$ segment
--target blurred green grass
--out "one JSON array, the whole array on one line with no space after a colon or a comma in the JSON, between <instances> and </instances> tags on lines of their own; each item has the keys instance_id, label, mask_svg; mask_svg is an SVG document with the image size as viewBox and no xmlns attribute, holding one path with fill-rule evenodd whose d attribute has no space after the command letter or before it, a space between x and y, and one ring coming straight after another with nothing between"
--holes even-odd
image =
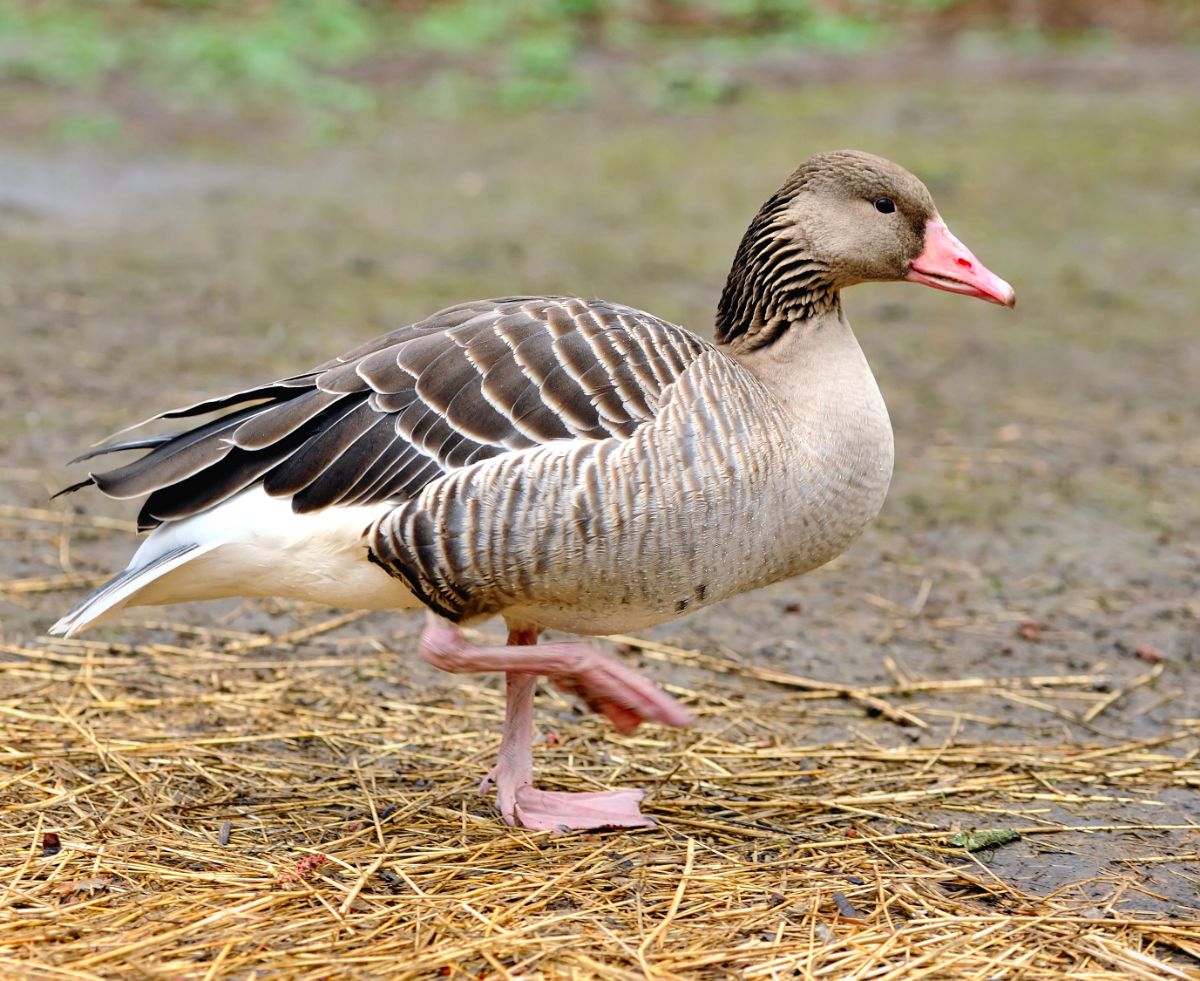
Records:
<instances>
[{"instance_id":1,"label":"blurred green grass","mask_svg":"<svg viewBox=\"0 0 1200 981\"><path fill-rule=\"evenodd\" d=\"M978 43L982 34L1023 47L1052 43L1110 44L1126 36L1167 36L1176 41L1200 38L1200 17L1187 0L1094 0L1090 3L1013 5L996 0L514 0L260 0L251 3L228 0L0 0L0 86L42 87L106 99L114 89L134 89L165 111L252 114L291 112L325 123L358 119L376 110L381 89L400 89L413 107L437 115L458 115L480 109L574 106L593 102L601 91L648 105L716 104L735 94L737 64L798 51L856 52L915 37ZM105 104L53 121L61 136L86 139L110 136L120 130L125 109Z\"/></svg>"}]
</instances>

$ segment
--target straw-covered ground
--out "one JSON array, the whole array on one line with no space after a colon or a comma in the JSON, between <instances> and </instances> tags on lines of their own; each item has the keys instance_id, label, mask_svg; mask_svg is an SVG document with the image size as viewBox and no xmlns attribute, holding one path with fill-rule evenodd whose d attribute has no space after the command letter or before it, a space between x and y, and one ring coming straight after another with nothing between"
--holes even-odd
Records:
<instances>
[{"instance_id":1,"label":"straw-covered ground","mask_svg":"<svg viewBox=\"0 0 1200 981\"><path fill-rule=\"evenodd\" d=\"M1200 978L1200 448L1194 244L1200 231L1198 88L1117 69L1060 85L1051 99L1040 83L846 85L749 94L732 106L681 115L623 109L440 122L405 116L332 148L251 131L194 132L156 143L154 122L114 147L65 148L15 140L0 152L0 377L0 974L33 978L466 977ZM613 645L696 711L695 728L620 736L549 688L541 693L536 764L552 789L643 785L657 830L557 837L504 828L475 788L498 744L503 703L497 678L439 676L411 656L420 619L265 602L143 610L70 642L45 637L45 626L125 560L133 540L130 508L89 495L50 501L47 494L77 475L61 461L126 423L206 394L302 369L387 327L458 299L524 290L575 291L629 301L704 330L741 227L796 161L814 148L853 144L891 155L927 178L951 227L1019 290L1016 314L909 287L863 288L846 302L893 413L898 442L897 480L883 516L852 552L824 570Z\"/></svg>"},{"instance_id":2,"label":"straw-covered ground","mask_svg":"<svg viewBox=\"0 0 1200 981\"><path fill-rule=\"evenodd\" d=\"M1191 803L1200 782L1195 745L1200 719L1179 719L1157 738L1116 740L1038 737L993 743L958 739L953 721L1008 702L1080 724L1128 695L1102 673L933 680L910 677L856 692L773 671L774 691L751 662L652 643L642 652L649 669L671 667L688 682L671 686L701 717L695 732L616 737L554 696L537 759L557 787L588 789L635 781L648 788L657 831L558 838L503 828L473 789L497 742L502 699L493 683L397 683L391 653L415 637L350 614L277 636L149 621L140 626L141 641L6 644L3 948L8 971L32 977L246 977L263 970L274 976L629 977L1195 977L1200 935L1195 898L1200 837ZM1046 865L1062 884L1036 891L1008 881L1024 862ZM885 717L897 716L938 730L931 738L911 739ZM843 730L842 739L812 740L813 720ZM1133 684L1158 678L1160 663Z\"/></svg>"}]
</instances>

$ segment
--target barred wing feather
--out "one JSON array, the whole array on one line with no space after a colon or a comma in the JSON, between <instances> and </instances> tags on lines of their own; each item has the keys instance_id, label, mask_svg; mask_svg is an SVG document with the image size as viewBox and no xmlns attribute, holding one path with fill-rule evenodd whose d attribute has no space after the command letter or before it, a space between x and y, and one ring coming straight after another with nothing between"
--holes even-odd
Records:
<instances>
[{"instance_id":1,"label":"barred wing feather","mask_svg":"<svg viewBox=\"0 0 1200 981\"><path fill-rule=\"evenodd\" d=\"M120 500L148 495L138 519L143 530L205 512L259 482L270 496L290 498L294 512L412 499L429 482L450 471L490 457L556 440L624 440L657 414L664 391L709 345L685 330L631 307L596 300L556 297L515 297L459 304L373 340L309 372L163 414L160 418L189 418L221 412L215 419L179 433L120 442L84 455L81 459L128 449L149 449L145 455L118 469L93 474L69 491L93 483L105 494Z\"/></svg>"}]
</instances>

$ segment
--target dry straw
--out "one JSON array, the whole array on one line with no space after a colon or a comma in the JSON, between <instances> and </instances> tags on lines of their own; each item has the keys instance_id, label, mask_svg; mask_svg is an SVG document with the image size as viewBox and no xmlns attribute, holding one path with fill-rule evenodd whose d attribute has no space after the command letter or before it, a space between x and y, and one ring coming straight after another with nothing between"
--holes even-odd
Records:
<instances>
[{"instance_id":1,"label":"dry straw","mask_svg":"<svg viewBox=\"0 0 1200 981\"><path fill-rule=\"evenodd\" d=\"M628 738L607 729L547 688L537 761L550 786L566 790L637 783L649 789L656 830L554 837L500 826L489 803L473 793L499 738L502 700L493 679L404 681L412 660L389 652L356 613L267 639L254 633L135 621L121 636L156 639L157 643L6 638L0 647L0 971L9 978L1200 978L1200 915L1196 904L1133 913L1123 900L1145 887L1137 868L1196 868L1200 828L1180 822L1097 823L1088 808L1125 797L1151 804L1158 794L1194 792L1200 784L1200 719L1179 719L1156 740L963 744L951 728L946 738L906 738L934 719L945 720L926 699L946 689L967 700L975 692L1044 706L1047 715L1091 723L1113 703L1096 677L906 679L864 690L764 670L734 656L620 638L700 716L697 729L676 733L645 729ZM1039 898L1007 883L989 868L997 849L1072 851L1089 837L1119 832L1138 843L1136 866ZM0 583L11 600L87 584L86 576ZM860 735L833 744L812 740L813 720L835 718ZM6 520L28 522L32 535L62 514L8 509ZM412 636L390 634L385 647L403 652Z\"/></svg>"}]
</instances>

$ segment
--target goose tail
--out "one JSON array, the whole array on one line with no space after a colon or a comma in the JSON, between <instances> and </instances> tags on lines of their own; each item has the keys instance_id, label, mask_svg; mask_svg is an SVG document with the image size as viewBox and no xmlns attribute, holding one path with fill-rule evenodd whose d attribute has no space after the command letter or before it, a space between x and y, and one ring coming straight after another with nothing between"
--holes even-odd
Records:
<instances>
[{"instance_id":1,"label":"goose tail","mask_svg":"<svg viewBox=\"0 0 1200 981\"><path fill-rule=\"evenodd\" d=\"M107 582L85 598L47 631L54 636L71 637L85 629L116 615L146 587L168 573L211 549L216 543L209 545L193 542L185 542L148 556L142 553L148 550L143 546L134 557L128 568Z\"/></svg>"}]
</instances>

